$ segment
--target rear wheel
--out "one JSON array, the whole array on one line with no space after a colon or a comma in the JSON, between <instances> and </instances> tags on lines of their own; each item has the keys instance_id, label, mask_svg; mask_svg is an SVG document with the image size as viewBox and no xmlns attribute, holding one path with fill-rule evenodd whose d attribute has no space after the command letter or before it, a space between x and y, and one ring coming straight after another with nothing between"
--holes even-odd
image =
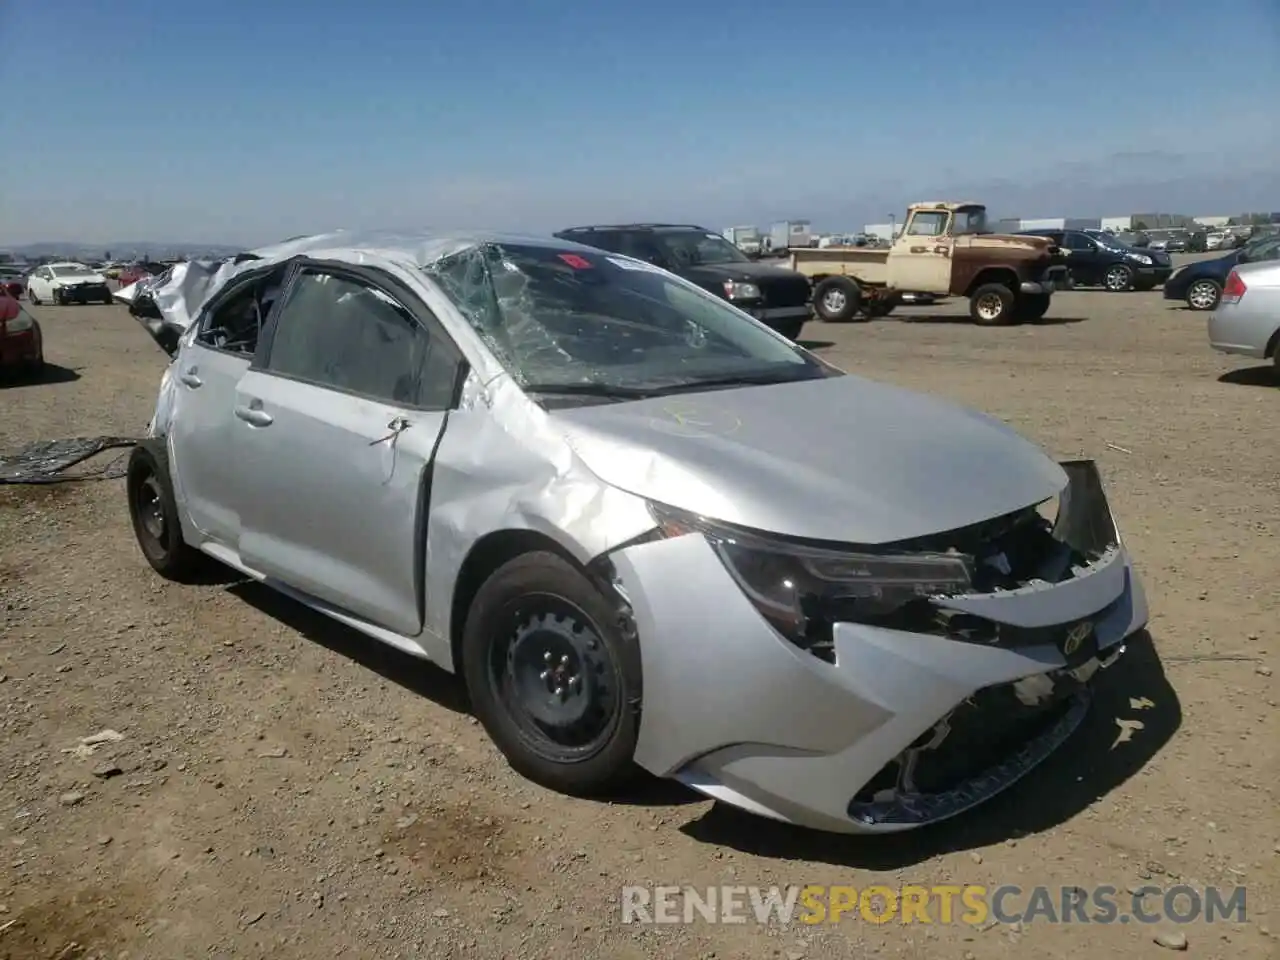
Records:
<instances>
[{"instance_id":1,"label":"rear wheel","mask_svg":"<svg viewBox=\"0 0 1280 960\"><path fill-rule=\"evenodd\" d=\"M641 694L641 664L638 640L621 625L616 608L585 575L558 554L541 551L518 556L495 571L477 592L466 620L461 651L462 669L476 715L513 768L528 779L559 792L580 795L609 793L627 784L637 772L633 760L639 729Z\"/></svg>"},{"instance_id":2,"label":"rear wheel","mask_svg":"<svg viewBox=\"0 0 1280 960\"><path fill-rule=\"evenodd\" d=\"M847 322L853 319L858 312L861 302L861 290L855 282L845 277L830 277L820 282L814 291L813 300L815 311L822 320L829 322Z\"/></svg>"},{"instance_id":3,"label":"rear wheel","mask_svg":"<svg viewBox=\"0 0 1280 960\"><path fill-rule=\"evenodd\" d=\"M982 326L993 326L1006 325L1016 322L1015 314L1016 300L1012 290L1003 284L991 283L979 287L970 297L970 314L975 323Z\"/></svg>"},{"instance_id":4,"label":"rear wheel","mask_svg":"<svg viewBox=\"0 0 1280 960\"><path fill-rule=\"evenodd\" d=\"M1103 287L1110 292L1125 292L1131 290L1133 286L1134 276L1133 270L1124 264L1114 264L1106 269L1103 279Z\"/></svg>"},{"instance_id":5,"label":"rear wheel","mask_svg":"<svg viewBox=\"0 0 1280 960\"><path fill-rule=\"evenodd\" d=\"M189 580L206 568L210 562L203 554L186 543L183 539L176 501L163 440L152 439L139 442L130 455L126 477L128 504L136 539L148 562L156 572L167 579L182 582Z\"/></svg>"},{"instance_id":6,"label":"rear wheel","mask_svg":"<svg viewBox=\"0 0 1280 960\"><path fill-rule=\"evenodd\" d=\"M1221 296L1222 288L1215 280L1207 279L1201 279L1191 284L1186 295L1186 300L1190 309L1198 311L1206 311L1216 309Z\"/></svg>"},{"instance_id":7,"label":"rear wheel","mask_svg":"<svg viewBox=\"0 0 1280 960\"><path fill-rule=\"evenodd\" d=\"M29 302L33 305L40 306L42 302L32 289L28 288L27 294Z\"/></svg>"},{"instance_id":8,"label":"rear wheel","mask_svg":"<svg viewBox=\"0 0 1280 960\"><path fill-rule=\"evenodd\" d=\"M114 298L109 292L102 297L101 303L104 305L114 305Z\"/></svg>"}]
</instances>

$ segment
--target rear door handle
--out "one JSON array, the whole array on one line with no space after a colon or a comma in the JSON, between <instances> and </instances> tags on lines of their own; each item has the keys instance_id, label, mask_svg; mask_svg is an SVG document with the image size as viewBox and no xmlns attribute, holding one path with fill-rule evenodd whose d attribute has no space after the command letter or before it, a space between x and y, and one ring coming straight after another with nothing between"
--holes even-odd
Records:
<instances>
[{"instance_id":1,"label":"rear door handle","mask_svg":"<svg viewBox=\"0 0 1280 960\"><path fill-rule=\"evenodd\" d=\"M196 369L192 368L180 375L179 380L185 385L193 389L201 387L203 382L196 374Z\"/></svg>"},{"instance_id":2,"label":"rear door handle","mask_svg":"<svg viewBox=\"0 0 1280 960\"><path fill-rule=\"evenodd\" d=\"M273 418L263 410L246 406L237 406L234 411L236 417L256 427L265 427L273 424Z\"/></svg>"}]
</instances>

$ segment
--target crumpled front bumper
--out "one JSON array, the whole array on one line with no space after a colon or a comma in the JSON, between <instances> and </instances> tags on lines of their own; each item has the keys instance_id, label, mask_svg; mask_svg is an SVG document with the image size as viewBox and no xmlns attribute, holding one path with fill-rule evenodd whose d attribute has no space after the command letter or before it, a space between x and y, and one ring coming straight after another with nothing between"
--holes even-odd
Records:
<instances>
[{"instance_id":1,"label":"crumpled front bumper","mask_svg":"<svg viewBox=\"0 0 1280 960\"><path fill-rule=\"evenodd\" d=\"M109 287L105 284L84 283L63 285L55 288L52 294L55 301L61 303L77 303L81 304L94 303L100 303L112 297Z\"/></svg>"},{"instance_id":2,"label":"crumpled front bumper","mask_svg":"<svg viewBox=\"0 0 1280 960\"><path fill-rule=\"evenodd\" d=\"M1114 547L1084 573L1062 583L1033 585L1002 593L950 598L945 606L997 624L1026 642L985 644L851 623L834 625L834 664L803 650L776 633L748 600L702 535L693 534L634 545L611 554L617 586L630 603L642 651L644 701L636 762L656 775L675 778L708 796L767 817L824 830L847 833L900 831L953 816L1005 789L1063 742L1084 716L1091 673L1120 654L1123 640L1147 624L1146 597L1105 505L1095 467L1071 464L1072 488L1094 498L1093 510L1077 512L1077 537L1114 537ZM948 758L947 732L958 738L951 754L988 737L1008 737L1010 714L1021 705L1041 712L1033 732L1007 744L1000 758L935 790L864 794L905 762L913 764L938 740L929 761ZM1074 627L1091 623L1095 648L1072 650ZM948 779L940 768L931 775L940 783Z\"/></svg>"}]
</instances>

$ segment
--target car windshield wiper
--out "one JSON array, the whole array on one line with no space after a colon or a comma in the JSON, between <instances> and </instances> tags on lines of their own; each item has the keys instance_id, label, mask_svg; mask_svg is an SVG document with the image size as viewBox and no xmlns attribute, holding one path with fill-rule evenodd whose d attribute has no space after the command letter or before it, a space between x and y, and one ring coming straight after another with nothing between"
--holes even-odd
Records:
<instances>
[{"instance_id":1,"label":"car windshield wiper","mask_svg":"<svg viewBox=\"0 0 1280 960\"><path fill-rule=\"evenodd\" d=\"M577 383L538 383L522 385L521 389L528 394L598 397L609 399L629 400L649 398L659 395L659 391L649 388L639 388L608 384L575 382Z\"/></svg>"},{"instance_id":2,"label":"car windshield wiper","mask_svg":"<svg viewBox=\"0 0 1280 960\"><path fill-rule=\"evenodd\" d=\"M701 379L683 382L663 387L652 392L664 394L695 391L706 389L759 385L770 385L795 382L816 378L805 376L796 376L773 374L735 375Z\"/></svg>"}]
</instances>

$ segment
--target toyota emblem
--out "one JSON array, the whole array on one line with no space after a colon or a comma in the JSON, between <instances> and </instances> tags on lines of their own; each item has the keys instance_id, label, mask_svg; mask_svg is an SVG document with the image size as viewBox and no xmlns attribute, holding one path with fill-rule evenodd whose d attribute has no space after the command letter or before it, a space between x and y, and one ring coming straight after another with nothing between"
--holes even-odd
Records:
<instances>
[{"instance_id":1,"label":"toyota emblem","mask_svg":"<svg viewBox=\"0 0 1280 960\"><path fill-rule=\"evenodd\" d=\"M1063 646L1063 652L1068 658L1077 652L1092 630L1092 624L1087 621L1078 624L1070 629L1066 635Z\"/></svg>"}]
</instances>

